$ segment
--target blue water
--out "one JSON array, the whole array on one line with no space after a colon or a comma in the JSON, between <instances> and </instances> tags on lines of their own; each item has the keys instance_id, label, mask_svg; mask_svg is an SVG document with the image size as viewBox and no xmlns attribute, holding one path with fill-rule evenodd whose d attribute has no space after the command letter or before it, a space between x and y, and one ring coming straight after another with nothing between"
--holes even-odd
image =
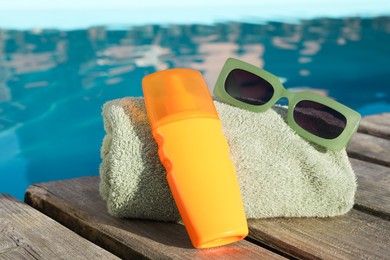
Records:
<instances>
[{"instance_id":1,"label":"blue water","mask_svg":"<svg viewBox=\"0 0 390 260\"><path fill-rule=\"evenodd\" d=\"M66 31L56 30L31 30L27 31L0 29L0 193L9 193L21 199L26 188L33 183L90 175L97 175L101 159L99 152L104 134L100 108L106 101L127 96L142 96L141 81L144 75L167 68L182 67L197 69L202 72L211 90L221 67L227 57L236 57L262 67L279 76L287 88L298 89L310 88L326 94L366 115L390 111L390 17L371 18L315 19L291 23L281 22L270 22L259 24L243 22L229 22L210 25L151 25L122 28L95 27L86 29Z\"/></svg>"}]
</instances>

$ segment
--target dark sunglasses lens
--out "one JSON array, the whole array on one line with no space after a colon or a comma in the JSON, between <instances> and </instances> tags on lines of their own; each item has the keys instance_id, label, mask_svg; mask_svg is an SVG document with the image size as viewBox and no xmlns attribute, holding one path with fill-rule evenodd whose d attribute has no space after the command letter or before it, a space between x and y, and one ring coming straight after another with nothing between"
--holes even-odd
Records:
<instances>
[{"instance_id":1,"label":"dark sunglasses lens","mask_svg":"<svg viewBox=\"0 0 390 260\"><path fill-rule=\"evenodd\" d=\"M226 79L225 84L225 89L228 94L236 99L248 104L257 105L262 105L268 102L272 97L274 93L274 89L271 84L260 77L254 74L244 70L238 69L233 69L229 74Z\"/></svg>"},{"instance_id":2,"label":"dark sunglasses lens","mask_svg":"<svg viewBox=\"0 0 390 260\"><path fill-rule=\"evenodd\" d=\"M327 139L333 139L337 137L342 133L346 126L347 121L344 115L333 109L325 105L312 101L301 101L296 104L293 112L293 116L296 123L301 127L307 131L319 137Z\"/></svg>"}]
</instances>

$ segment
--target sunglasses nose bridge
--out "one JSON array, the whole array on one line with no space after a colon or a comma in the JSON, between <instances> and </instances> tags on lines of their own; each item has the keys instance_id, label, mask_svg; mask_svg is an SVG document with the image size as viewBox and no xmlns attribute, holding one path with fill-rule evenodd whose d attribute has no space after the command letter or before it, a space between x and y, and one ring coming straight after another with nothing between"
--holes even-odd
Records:
<instances>
[{"instance_id":1,"label":"sunglasses nose bridge","mask_svg":"<svg viewBox=\"0 0 390 260\"><path fill-rule=\"evenodd\" d=\"M289 95L285 88L282 85L281 87L277 89L275 94L274 95L273 100L274 98L273 104L276 104L282 106L288 106L289 101L288 96Z\"/></svg>"},{"instance_id":2,"label":"sunglasses nose bridge","mask_svg":"<svg viewBox=\"0 0 390 260\"><path fill-rule=\"evenodd\" d=\"M279 99L284 98L290 101L290 100L292 97L293 96L292 93L283 87L281 90L280 94Z\"/></svg>"},{"instance_id":3,"label":"sunglasses nose bridge","mask_svg":"<svg viewBox=\"0 0 390 260\"><path fill-rule=\"evenodd\" d=\"M281 89L280 87L279 94L278 92L277 97L274 103L282 106L289 106L289 104L294 95L293 93L284 88L284 85Z\"/></svg>"}]
</instances>

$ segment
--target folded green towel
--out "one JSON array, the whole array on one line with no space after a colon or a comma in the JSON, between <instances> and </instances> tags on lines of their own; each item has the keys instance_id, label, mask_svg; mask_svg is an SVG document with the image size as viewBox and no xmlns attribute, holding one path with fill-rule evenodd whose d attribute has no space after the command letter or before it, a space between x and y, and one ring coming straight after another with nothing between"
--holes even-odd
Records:
<instances>
[{"instance_id":1,"label":"folded green towel","mask_svg":"<svg viewBox=\"0 0 390 260\"><path fill-rule=\"evenodd\" d=\"M280 107L261 113L250 112L215 101L215 105L219 114L230 149L231 157L236 169L247 218L286 217L324 217L344 214L352 208L356 189L356 179L345 151L335 152L322 148L306 141L296 134L285 122L285 109ZM109 213L114 216L169 221L178 221L180 217L169 189L165 176L166 172L159 160L156 144L152 136L144 104L143 98L125 98L107 102L103 108L103 116L106 133L101 150L102 162L100 166L100 194L106 200Z\"/></svg>"}]
</instances>

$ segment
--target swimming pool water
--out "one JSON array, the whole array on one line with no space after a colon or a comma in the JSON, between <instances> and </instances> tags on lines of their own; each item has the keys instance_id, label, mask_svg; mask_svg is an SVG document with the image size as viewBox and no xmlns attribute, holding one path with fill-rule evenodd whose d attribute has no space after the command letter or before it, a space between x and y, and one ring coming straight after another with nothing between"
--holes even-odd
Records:
<instances>
[{"instance_id":1,"label":"swimming pool water","mask_svg":"<svg viewBox=\"0 0 390 260\"><path fill-rule=\"evenodd\" d=\"M185 67L201 70L211 90L219 71L227 57L236 57L262 67L279 76L287 88L296 89L312 88L326 94L366 115L383 112L390 112L390 17L371 18L315 19L293 23L269 22L261 24L237 22L220 23L212 25L146 25L124 29L100 27L69 31L53 30L37 30L21 31L0 29L0 193L9 193L21 199L26 188L33 183L90 175L98 175L100 160L99 150L104 134L101 112L102 105L108 100L129 96L142 96L141 83L143 76L158 70L176 67Z\"/></svg>"}]
</instances>

